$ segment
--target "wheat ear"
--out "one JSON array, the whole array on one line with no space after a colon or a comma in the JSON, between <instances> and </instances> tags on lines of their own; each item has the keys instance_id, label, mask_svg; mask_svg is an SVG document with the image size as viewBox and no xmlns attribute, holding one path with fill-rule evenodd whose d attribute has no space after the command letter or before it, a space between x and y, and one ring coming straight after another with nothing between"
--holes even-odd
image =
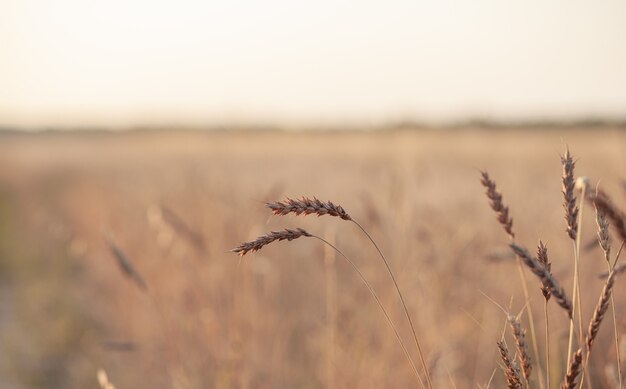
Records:
<instances>
[{"instance_id":1,"label":"wheat ear","mask_svg":"<svg viewBox=\"0 0 626 389\"><path fill-rule=\"evenodd\" d=\"M547 272L551 272L551 263L549 262L548 255L547 246L540 240L537 249L537 259L545 268ZM546 301L550 301L549 300L551 296L550 287L542 279L542 284L541 291Z\"/></svg>"},{"instance_id":2,"label":"wheat ear","mask_svg":"<svg viewBox=\"0 0 626 389\"><path fill-rule=\"evenodd\" d=\"M576 205L576 198L574 194L575 184L574 173L575 163L568 148L561 157L561 161L563 169L562 180L562 190L564 198L563 206L565 210L565 218L567 227L566 231L569 237L574 241L576 240L578 225L578 215L579 209Z\"/></svg>"},{"instance_id":3,"label":"wheat ear","mask_svg":"<svg viewBox=\"0 0 626 389\"><path fill-rule=\"evenodd\" d=\"M252 241L243 243L230 251L243 256L250 252L255 252L267 245L277 241L281 241L285 240L290 241L302 237L313 237L308 232L301 228L295 229L285 229L281 231L271 231L270 233L262 235Z\"/></svg>"},{"instance_id":4,"label":"wheat ear","mask_svg":"<svg viewBox=\"0 0 626 389\"><path fill-rule=\"evenodd\" d=\"M497 344L504 367L503 371L507 382L507 387L510 389L521 389L522 386L519 369L511 358L508 349L503 341L498 341Z\"/></svg>"},{"instance_id":5,"label":"wheat ear","mask_svg":"<svg viewBox=\"0 0 626 389\"><path fill-rule=\"evenodd\" d=\"M586 339L587 353L587 360L588 360L590 352L602 321L609 306L610 298L612 294L612 290L614 285L615 273L611 272L608 277L601 294L588 328Z\"/></svg>"},{"instance_id":6,"label":"wheat ear","mask_svg":"<svg viewBox=\"0 0 626 389\"><path fill-rule=\"evenodd\" d=\"M504 229L506 233L510 236L511 240L515 240L515 235L512 229L513 221L509 214L509 208L504 204L502 194L497 189L495 181L492 180L487 171L481 171L481 183L486 189L486 195L489 199L491 208L496 212L497 219Z\"/></svg>"},{"instance_id":7,"label":"wheat ear","mask_svg":"<svg viewBox=\"0 0 626 389\"><path fill-rule=\"evenodd\" d=\"M550 338L549 325L548 302L551 296L550 287L542 281L542 285L541 290L544 297L545 332L546 369L546 388L550 389ZM539 241L537 252L537 259L545 268L549 273L551 270L551 264L549 261L547 247L542 241Z\"/></svg>"},{"instance_id":8,"label":"wheat ear","mask_svg":"<svg viewBox=\"0 0 626 389\"><path fill-rule=\"evenodd\" d=\"M528 385L530 379L530 375L532 370L531 359L528 353L528 349L525 337L526 331L522 329L521 323L516 317L512 315L508 315L507 319L511 327L511 329L517 348L517 354L520 364L522 373Z\"/></svg>"},{"instance_id":9,"label":"wheat ear","mask_svg":"<svg viewBox=\"0 0 626 389\"><path fill-rule=\"evenodd\" d=\"M580 372L581 365L582 361L582 349L579 348L572 356L569 363L567 372L563 382L560 389L573 389L576 385L576 380Z\"/></svg>"}]
</instances>

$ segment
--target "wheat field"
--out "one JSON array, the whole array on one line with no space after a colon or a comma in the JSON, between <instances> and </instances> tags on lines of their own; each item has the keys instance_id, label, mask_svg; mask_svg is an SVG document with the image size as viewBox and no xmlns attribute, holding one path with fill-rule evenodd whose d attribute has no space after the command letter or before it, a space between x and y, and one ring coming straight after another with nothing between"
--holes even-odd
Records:
<instances>
[{"instance_id":1,"label":"wheat field","mask_svg":"<svg viewBox=\"0 0 626 389\"><path fill-rule=\"evenodd\" d=\"M553 274L571 297L574 256L563 207L561 156L568 146L576 162L575 177L587 176L594 191L598 184L621 210L626 210L626 130L619 128L509 130L468 128L461 130L354 132L172 132L162 131L0 134L0 387L99 388L108 380L116 388L398 388L419 387L406 356L372 296L347 261L323 243L312 238L278 242L241 257L229 250L271 231L301 228L334 244L361 269L384 304L422 378L426 378L397 292L375 248L354 224L331 216L273 215L264 203L308 196L339 204L369 232L390 262L419 339L434 388L507 387L498 341L503 337L513 359L516 345L504 308L518 317L526 331L529 310L533 310L540 360L531 352L529 387L546 387L537 374L538 366L545 373L544 299L541 282L528 271L529 297L525 299L509 238L496 219L481 183L481 171L488 171L509 207L517 242L534 253L540 239L547 244ZM613 290L620 347L616 350L611 309L599 330L585 373L585 386L613 388L617 379L616 351L626 356L626 300L623 276L617 276ZM598 276L608 269L597 239L596 214L588 202L583 209L579 268L582 321L586 329L606 280ZM550 388L562 383L567 365L569 320L554 298L549 301ZM612 230L613 258L621 242Z\"/></svg>"}]
</instances>

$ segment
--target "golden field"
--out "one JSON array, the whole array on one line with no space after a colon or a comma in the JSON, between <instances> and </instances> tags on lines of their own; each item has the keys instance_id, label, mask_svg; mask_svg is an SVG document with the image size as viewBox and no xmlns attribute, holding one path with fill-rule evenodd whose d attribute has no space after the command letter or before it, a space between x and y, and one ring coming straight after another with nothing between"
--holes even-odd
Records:
<instances>
[{"instance_id":1,"label":"golden field","mask_svg":"<svg viewBox=\"0 0 626 389\"><path fill-rule=\"evenodd\" d=\"M539 281L529 272L530 301L525 301L508 239L490 208L480 182L480 170L488 170L509 205L518 242L534 252L539 238L548 244L553 273L571 295L573 247L565 232L560 156L568 145L576 160L576 176L589 176L594 188L598 182L622 210L626 210L626 130L599 128L570 130L481 130L357 132L163 132L0 134L0 387L97 388L96 372L102 368L116 388L397 388L418 387L407 360L376 304L351 267L316 239L277 243L241 258L228 250L271 230L300 227L330 240L355 261L379 293L421 372L418 357L397 294L375 249L352 223L328 216L271 216L263 202L305 195L340 204L369 231L389 259L408 304L436 388L505 387L496 343L505 331L510 350L515 348L503 313L489 298L517 313L533 309L541 359L532 363L545 369L543 300ZM583 215L581 269L583 319L585 329L604 283L597 275L607 269L600 248L592 243L596 236L595 213L587 203ZM589 363L589 380L596 387L610 387L617 372L611 312L603 323ZM563 311L550 300L551 387L557 387L563 379L569 323ZM145 291L121 272L106 237L124 252L147 285ZM619 335L626 340L626 290L621 276L614 290ZM530 386L540 388L535 373ZM614 253L621 242L613 239Z\"/></svg>"}]
</instances>

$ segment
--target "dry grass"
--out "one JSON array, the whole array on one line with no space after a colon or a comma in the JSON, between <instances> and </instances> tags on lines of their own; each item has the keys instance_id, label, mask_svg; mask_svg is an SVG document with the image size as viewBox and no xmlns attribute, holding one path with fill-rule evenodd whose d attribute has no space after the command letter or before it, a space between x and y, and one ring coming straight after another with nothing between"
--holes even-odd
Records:
<instances>
[{"instance_id":1,"label":"dry grass","mask_svg":"<svg viewBox=\"0 0 626 389\"><path fill-rule=\"evenodd\" d=\"M579 178L582 201L579 209L574 192L574 162L568 148L561 160L563 168L563 188L565 216L568 236L574 241L573 291L574 303L570 302L564 291L551 273L551 266L547 258L547 249L540 240L536 259L527 250L512 242L511 247L516 255L540 280L542 285L541 289L545 299L546 357L546 369L549 373L551 368L549 360L549 318L547 312L547 304L549 297L554 296L558 304L567 311L570 324L567 357L567 370L561 388L572 388L576 386L576 381L581 369L583 351L586 356L583 375L581 379L581 388L584 381L584 372L588 374L588 363L592 346L609 305L609 301L613 302L612 294L615 278L615 265L618 261L623 243L609 271L608 277L591 319L585 340L585 349L583 350L582 331L582 321L583 313L580 300L579 265L581 234L579 223L582 219L583 209L588 183L588 178ZM593 200L596 207L596 221L598 225L598 242L606 260L610 264L610 246L608 232L608 223L604 215L609 211L617 221L617 229L619 234L622 213L614 207L606 194L597 190ZM496 185L486 172L481 172L481 184L488 189L486 193L492 208L498 216L498 221L514 242L515 237L511 227L513 222L508 209L502 202L502 196L496 189ZM526 387L530 387L530 374L531 366L525 343L525 337L520 323L510 314L508 318L518 350L518 354ZM513 367L508 365L508 353L501 342L497 344L505 364L504 371L509 387L517 385ZM574 322L576 318L576 307L578 307L579 337L579 349L571 355L574 336ZM621 387L620 358L619 351L616 351L616 359L618 367L619 385ZM616 321L614 321L616 347L619 345ZM543 375L538 375L539 385L543 387ZM598 201L600 192L604 200ZM532 329L533 320L531 315L530 324ZM549 378L545 386L550 387Z\"/></svg>"},{"instance_id":2,"label":"dry grass","mask_svg":"<svg viewBox=\"0 0 626 389\"><path fill-rule=\"evenodd\" d=\"M531 248L540 239L550 245L550 276L569 291L573 281L571 238L564 232L559 157L564 139L576 157L576 173L600 182L617 215L625 209L620 183L626 171L626 133L609 130L602 132L480 132L353 134L262 134L218 133L4 136L0 142L0 184L14 216L1 219L0 226L11 225L15 235L8 241L0 236L1 270L22 280L11 285L11 314L0 320L4 359L0 361L0 376L3 381L37 386L27 379L62 374L58 387L97 387L93 372L102 367L117 388L147 387L156 388L388 387L399 388L416 386L413 372L379 308L347 262L324 262L324 246L307 239L268 246L240 261L226 250L269 231L299 227L315 236L332 236L337 247L353 260L374 288L407 347L413 334L385 268L365 236L338 218L269 218L264 203L288 196L315 195L346 207L374 238L393 269L416 328L434 388L503 387L508 384L503 374L492 375L502 358L495 343L501 336L502 312L484 299L482 292L500 301L512 301L516 308L544 303L541 279L529 278L527 299L516 276L515 259L506 236L487 205L477 169L487 170L506 196L509 218L515 220L515 245ZM548 379L555 388L569 374L578 383L582 376L566 365L569 322L553 297L548 305L551 367ZM597 329L585 379L597 387L611 387L617 378L614 331L605 323ZM597 276L607 269L602 248L596 243L580 260L581 305L589 323L606 279ZM149 289L142 290L118 270L119 263L101 234L107 230ZM613 289L617 333L624 338L626 313L618 274ZM580 226L585 244L597 231L594 213L585 212ZM45 296L57 296L86 318L79 322L56 304L42 306ZM546 356L542 346L537 359L531 354L530 387L538 388L537 368ZM619 224L606 212L613 248L620 238ZM538 343L544 345L544 317L535 317ZM41 271L41 263L68 267L66 272ZM5 266L20 246L33 248ZM546 268L530 253L532 267ZM418 361L417 349L408 347L413 360ZM583 347L578 368L583 369Z\"/></svg>"}]
</instances>

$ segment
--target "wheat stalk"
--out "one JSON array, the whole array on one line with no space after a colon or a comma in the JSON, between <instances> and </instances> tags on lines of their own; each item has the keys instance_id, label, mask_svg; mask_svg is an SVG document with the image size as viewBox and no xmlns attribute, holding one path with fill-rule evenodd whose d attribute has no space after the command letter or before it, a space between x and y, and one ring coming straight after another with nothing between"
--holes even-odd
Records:
<instances>
[{"instance_id":1,"label":"wheat stalk","mask_svg":"<svg viewBox=\"0 0 626 389\"><path fill-rule=\"evenodd\" d=\"M511 358L508 349L503 341L498 341L497 344L500 354L500 356L504 364L504 373L507 383L507 387L510 389L521 389L522 385L520 377L519 369Z\"/></svg>"},{"instance_id":2,"label":"wheat stalk","mask_svg":"<svg viewBox=\"0 0 626 389\"><path fill-rule=\"evenodd\" d=\"M520 321L516 317L512 315L508 315L507 319L511 327L512 333L514 337L518 351L517 355L520 362L521 370L524 377L527 383L529 382L532 369L530 357L528 353L528 348L526 343L525 336L526 331L522 329Z\"/></svg>"},{"instance_id":3,"label":"wheat stalk","mask_svg":"<svg viewBox=\"0 0 626 389\"><path fill-rule=\"evenodd\" d=\"M578 305L579 317L579 344L582 343L582 315L579 292L580 287L579 282L579 249L579 238L578 223L579 209L576 205L576 197L574 193L575 186L574 173L575 164L568 147L561 158L562 170L562 191L564 199L563 206L565 211L566 231L568 235L574 244L574 279L572 288L573 310L571 316L568 340L568 365L570 362L570 357L573 348L574 332L574 323L576 315L576 309Z\"/></svg>"},{"instance_id":4,"label":"wheat stalk","mask_svg":"<svg viewBox=\"0 0 626 389\"><path fill-rule=\"evenodd\" d=\"M612 302L612 292L616 275L614 268L619 258L624 245L623 241L619 249L614 262L612 266L609 264L610 271L595 309L589 325L586 337L587 354L585 360L585 367L588 366L591 349L599 330L600 325L605 315L609 305L609 302ZM619 347L618 349L618 359L616 360L620 361L619 354ZM619 342L615 343L619 346ZM614 335L617 336L617 331ZM615 321L614 324L616 326Z\"/></svg>"},{"instance_id":5,"label":"wheat stalk","mask_svg":"<svg viewBox=\"0 0 626 389\"><path fill-rule=\"evenodd\" d=\"M617 273L611 268L610 259L610 254L611 248L609 236L609 223L603 211L596 206L596 220L598 228L598 242L604 253L606 263L609 274L607 280L611 277L615 277ZM619 388L621 389L622 385L621 364L621 356L619 350L619 336L617 328L616 315L614 297L612 294L610 298L611 302L612 317L616 352L616 359L618 367L618 378Z\"/></svg>"},{"instance_id":6,"label":"wheat stalk","mask_svg":"<svg viewBox=\"0 0 626 389\"><path fill-rule=\"evenodd\" d=\"M497 189L495 181L490 178L489 174L485 171L481 171L481 183L486 189L486 195L489 200L491 208L496 212L497 219L510 238L511 242L515 242L515 234L512 229L513 223L512 217L509 214L509 208L504 204L502 195ZM532 306L529 305L528 310L529 327L531 332L531 339L535 358L539 360L539 355L537 339L534 323L534 316ZM524 295L525 301L530 301L526 277L521 261L518 255L517 260L518 271ZM541 388L543 388L543 371L540 364L537 369Z\"/></svg>"},{"instance_id":7,"label":"wheat stalk","mask_svg":"<svg viewBox=\"0 0 626 389\"><path fill-rule=\"evenodd\" d=\"M610 221L614 229L622 240L626 240L626 214L620 210L617 206L615 206L610 197L604 192L598 189L595 194L591 194L587 197L589 201L593 202L594 206L602 212Z\"/></svg>"},{"instance_id":8,"label":"wheat stalk","mask_svg":"<svg viewBox=\"0 0 626 389\"><path fill-rule=\"evenodd\" d=\"M609 273L593 315L589 325L586 337L586 343L587 349L584 367L586 372L590 356L591 348L599 330L600 325L608 308L609 301L612 301L612 291L616 274L613 270L621 254L624 245L624 241L619 249L612 267L609 263ZM583 372L583 376L581 380L581 387L585 377ZM618 362L620 359L618 353ZM619 354L619 349L617 351Z\"/></svg>"},{"instance_id":9,"label":"wheat stalk","mask_svg":"<svg viewBox=\"0 0 626 389\"><path fill-rule=\"evenodd\" d=\"M433 389L431 378L415 328L410 315L403 295L400 289L397 281L388 261L375 241L362 225L352 218L344 209L344 208L329 201L322 201L316 198L308 198L303 196L299 199L286 198L283 202L270 202L266 203L266 207L272 210L272 214L284 216L292 213L298 215L306 215L315 214L318 216L328 215L338 217L344 220L353 222L367 237L376 249L385 265L388 272L393 282L395 288L400 298L405 315L410 326L412 333L429 388Z\"/></svg>"},{"instance_id":10,"label":"wheat stalk","mask_svg":"<svg viewBox=\"0 0 626 389\"><path fill-rule=\"evenodd\" d=\"M318 236L309 233L300 227L295 229L286 229L282 231L273 231L267 234L260 236L252 241L243 243L230 251L243 256L250 252L254 252L259 250L265 246L276 241L288 240L289 241L303 237L309 237L318 239L333 249L345 259L353 268L367 288L385 317L388 324L393 331L411 367L416 378L422 387L426 388L401 337L395 325L374 289L361 271L359 267L340 250L335 246L326 240Z\"/></svg>"}]
</instances>

